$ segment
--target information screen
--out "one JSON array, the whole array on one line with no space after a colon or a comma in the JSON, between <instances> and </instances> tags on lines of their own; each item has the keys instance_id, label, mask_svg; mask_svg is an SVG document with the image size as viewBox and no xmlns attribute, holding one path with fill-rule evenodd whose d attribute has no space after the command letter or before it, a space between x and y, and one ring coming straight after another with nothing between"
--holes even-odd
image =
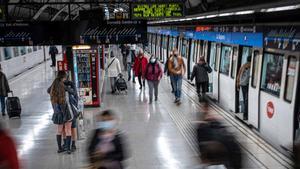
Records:
<instances>
[{"instance_id":1,"label":"information screen","mask_svg":"<svg viewBox=\"0 0 300 169\"><path fill-rule=\"evenodd\" d=\"M158 4L132 4L131 7L131 13L132 19L147 19L171 17L183 17L184 15L184 4L182 3L160 3Z\"/></svg>"}]
</instances>

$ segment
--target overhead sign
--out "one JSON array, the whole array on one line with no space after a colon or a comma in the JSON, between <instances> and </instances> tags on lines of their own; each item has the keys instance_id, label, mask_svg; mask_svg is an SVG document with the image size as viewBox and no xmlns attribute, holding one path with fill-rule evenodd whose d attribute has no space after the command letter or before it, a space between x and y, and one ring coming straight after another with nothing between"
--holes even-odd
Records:
<instances>
[{"instance_id":1,"label":"overhead sign","mask_svg":"<svg viewBox=\"0 0 300 169\"><path fill-rule=\"evenodd\" d=\"M160 3L142 4L138 3L136 4L132 4L131 7L131 18L134 19L148 19L159 18L178 17L183 17L184 15L184 4L182 3Z\"/></svg>"}]
</instances>

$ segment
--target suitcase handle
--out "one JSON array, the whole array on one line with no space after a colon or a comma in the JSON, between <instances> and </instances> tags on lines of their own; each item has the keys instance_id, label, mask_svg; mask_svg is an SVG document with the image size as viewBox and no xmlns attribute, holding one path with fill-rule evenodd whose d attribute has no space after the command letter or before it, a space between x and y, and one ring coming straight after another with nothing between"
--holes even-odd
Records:
<instances>
[{"instance_id":1,"label":"suitcase handle","mask_svg":"<svg viewBox=\"0 0 300 169\"><path fill-rule=\"evenodd\" d=\"M14 96L13 91L11 91L7 92L12 94L12 98Z\"/></svg>"}]
</instances>

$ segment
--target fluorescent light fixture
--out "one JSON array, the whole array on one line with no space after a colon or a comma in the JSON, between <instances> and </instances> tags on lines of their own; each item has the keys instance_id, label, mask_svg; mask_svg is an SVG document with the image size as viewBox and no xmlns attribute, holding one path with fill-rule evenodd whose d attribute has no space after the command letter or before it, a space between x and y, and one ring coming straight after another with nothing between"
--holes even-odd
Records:
<instances>
[{"instance_id":1,"label":"fluorescent light fixture","mask_svg":"<svg viewBox=\"0 0 300 169\"><path fill-rule=\"evenodd\" d=\"M245 10L247 11L241 11L233 13L236 15L242 15L251 14L255 12L254 10Z\"/></svg>"},{"instance_id":2,"label":"fluorescent light fixture","mask_svg":"<svg viewBox=\"0 0 300 169\"><path fill-rule=\"evenodd\" d=\"M214 14L215 15L208 15L204 18L213 18L218 16Z\"/></svg>"},{"instance_id":3,"label":"fluorescent light fixture","mask_svg":"<svg viewBox=\"0 0 300 169\"><path fill-rule=\"evenodd\" d=\"M89 45L76 45L71 47L73 48L71 49L76 50L82 50L91 49L91 46Z\"/></svg>"},{"instance_id":4,"label":"fluorescent light fixture","mask_svg":"<svg viewBox=\"0 0 300 169\"><path fill-rule=\"evenodd\" d=\"M204 16L198 16L200 17L196 17L196 19L204 19L206 17Z\"/></svg>"},{"instance_id":5,"label":"fluorescent light fixture","mask_svg":"<svg viewBox=\"0 0 300 169\"><path fill-rule=\"evenodd\" d=\"M219 16L223 17L224 16L231 16L235 14L231 12L229 13L222 13L217 16Z\"/></svg>"},{"instance_id":6,"label":"fluorescent light fixture","mask_svg":"<svg viewBox=\"0 0 300 169\"><path fill-rule=\"evenodd\" d=\"M289 6L276 7L274 8L262 9L259 11L264 12L275 12L279 11L294 10L300 8L300 5L291 5Z\"/></svg>"}]
</instances>

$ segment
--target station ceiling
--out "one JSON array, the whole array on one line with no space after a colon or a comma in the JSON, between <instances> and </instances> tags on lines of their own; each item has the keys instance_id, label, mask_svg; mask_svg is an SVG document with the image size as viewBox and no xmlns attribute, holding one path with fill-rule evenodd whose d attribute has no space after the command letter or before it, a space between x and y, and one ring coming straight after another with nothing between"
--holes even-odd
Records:
<instances>
[{"instance_id":1,"label":"station ceiling","mask_svg":"<svg viewBox=\"0 0 300 169\"><path fill-rule=\"evenodd\" d=\"M191 15L204 13L213 11L224 10L232 8L242 7L251 5L255 5L273 2L277 2L281 0L7 0L5 4L7 12L8 17L7 18L14 21L18 20L35 21L35 20L50 21L79 20L79 11L97 9L101 9L105 15L107 19L114 18L115 13L119 12L130 13L130 3L141 3L172 2L183 2L185 6L186 10L186 15Z\"/></svg>"}]
</instances>

